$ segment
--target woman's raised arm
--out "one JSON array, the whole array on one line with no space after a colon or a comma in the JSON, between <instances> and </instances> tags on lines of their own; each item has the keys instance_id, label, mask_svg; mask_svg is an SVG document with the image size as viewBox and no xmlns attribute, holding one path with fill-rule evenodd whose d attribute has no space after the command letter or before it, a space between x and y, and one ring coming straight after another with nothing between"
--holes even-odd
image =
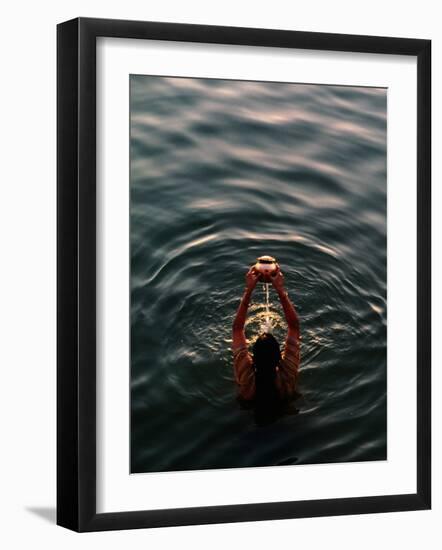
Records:
<instances>
[{"instance_id":1,"label":"woman's raised arm","mask_svg":"<svg viewBox=\"0 0 442 550\"><path fill-rule=\"evenodd\" d=\"M246 274L246 287L244 292L234 320L232 329L233 347L236 348L246 343L244 329L246 318L251 296L259 278L259 274L253 266Z\"/></svg>"},{"instance_id":2,"label":"woman's raised arm","mask_svg":"<svg viewBox=\"0 0 442 550\"><path fill-rule=\"evenodd\" d=\"M271 282L278 294L284 313L288 328L289 336L292 335L299 339L300 329L299 318L295 308L288 296L285 288L283 275L278 265L278 270L271 278Z\"/></svg>"}]
</instances>

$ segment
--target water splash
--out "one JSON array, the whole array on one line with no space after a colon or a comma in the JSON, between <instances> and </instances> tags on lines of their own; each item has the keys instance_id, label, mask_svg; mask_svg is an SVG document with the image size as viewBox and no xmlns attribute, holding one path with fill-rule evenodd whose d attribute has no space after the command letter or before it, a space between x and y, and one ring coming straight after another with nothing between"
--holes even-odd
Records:
<instances>
[{"instance_id":1,"label":"water splash","mask_svg":"<svg viewBox=\"0 0 442 550\"><path fill-rule=\"evenodd\" d=\"M269 283L264 283L263 286L264 296L265 312L265 316L264 321L261 325L261 332L267 332L271 333L273 330L273 324L271 318L270 312L269 289Z\"/></svg>"}]
</instances>

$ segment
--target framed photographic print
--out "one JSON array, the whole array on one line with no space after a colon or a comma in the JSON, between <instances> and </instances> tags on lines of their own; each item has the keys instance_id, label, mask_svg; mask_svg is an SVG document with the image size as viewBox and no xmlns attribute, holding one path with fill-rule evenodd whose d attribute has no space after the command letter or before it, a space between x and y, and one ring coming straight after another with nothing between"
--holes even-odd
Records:
<instances>
[{"instance_id":1,"label":"framed photographic print","mask_svg":"<svg viewBox=\"0 0 442 550\"><path fill-rule=\"evenodd\" d=\"M428 509L431 505L430 342L430 83L431 43L427 40L81 18L58 25L58 422L57 523L76 532Z\"/></svg>"}]
</instances>

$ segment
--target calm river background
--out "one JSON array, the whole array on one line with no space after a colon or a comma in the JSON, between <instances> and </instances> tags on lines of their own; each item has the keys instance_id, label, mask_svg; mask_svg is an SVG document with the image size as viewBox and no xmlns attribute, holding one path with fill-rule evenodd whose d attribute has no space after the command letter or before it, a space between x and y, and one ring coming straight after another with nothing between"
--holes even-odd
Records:
<instances>
[{"instance_id":1,"label":"calm river background","mask_svg":"<svg viewBox=\"0 0 442 550\"><path fill-rule=\"evenodd\" d=\"M131 472L144 472L375 460L386 459L386 89L136 76L130 78L131 96ZM300 394L290 413L268 426L257 425L252 411L239 408L232 370L231 325L244 285L244 274L257 257L266 253L276 257L281 265L289 294L299 310L302 332ZM265 298L260 286L256 287L246 334L251 341L258 333ZM275 292L270 293L276 335L283 344L285 327Z\"/></svg>"}]
</instances>

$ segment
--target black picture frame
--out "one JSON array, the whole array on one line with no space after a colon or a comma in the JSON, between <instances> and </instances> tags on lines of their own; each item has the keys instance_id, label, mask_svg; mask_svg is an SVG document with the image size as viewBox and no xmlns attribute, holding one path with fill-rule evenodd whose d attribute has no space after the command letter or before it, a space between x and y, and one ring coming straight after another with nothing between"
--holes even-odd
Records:
<instances>
[{"instance_id":1,"label":"black picture frame","mask_svg":"<svg viewBox=\"0 0 442 550\"><path fill-rule=\"evenodd\" d=\"M431 505L431 314L430 310L431 266L430 250L431 244L431 40L331 34L277 30L82 18L58 24L57 31L57 178L58 182L57 219L57 523L76 532L295 518L429 509ZM417 492L413 494L217 506L107 513L96 512L96 216L96 37L110 37L220 44L293 48L316 50L403 55L417 57L417 390Z\"/></svg>"}]
</instances>

